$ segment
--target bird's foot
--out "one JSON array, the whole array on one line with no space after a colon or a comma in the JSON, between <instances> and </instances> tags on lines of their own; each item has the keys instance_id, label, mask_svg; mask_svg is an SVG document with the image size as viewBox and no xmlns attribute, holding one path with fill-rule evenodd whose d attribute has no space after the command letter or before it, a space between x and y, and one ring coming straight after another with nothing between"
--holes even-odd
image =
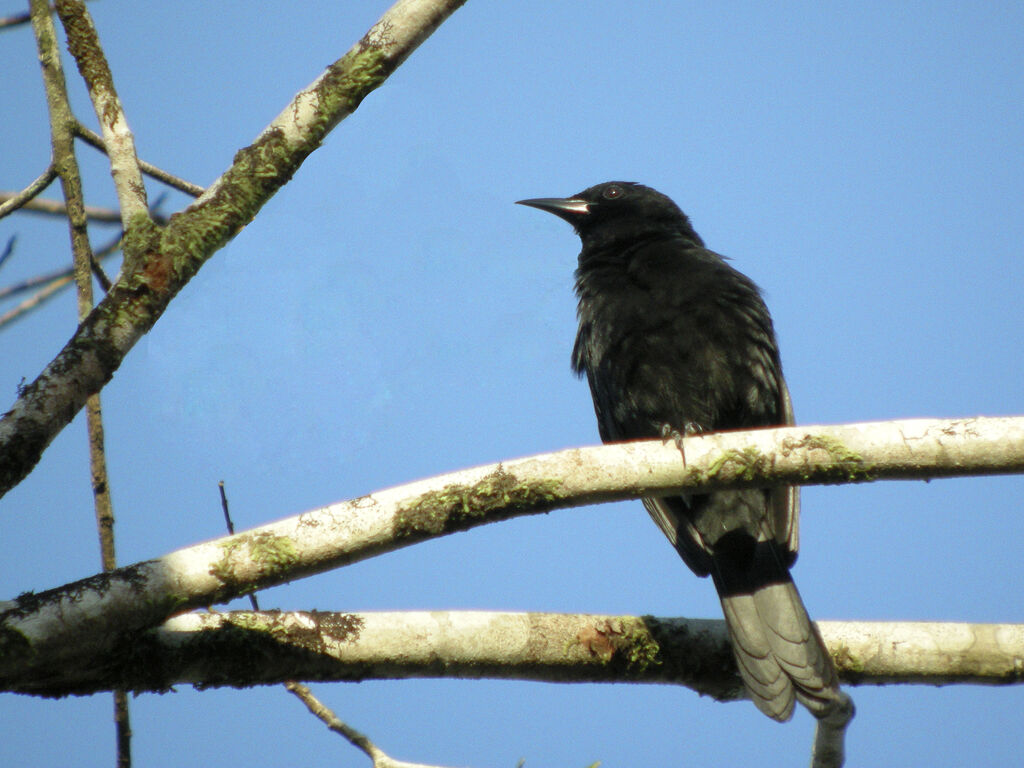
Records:
<instances>
[{"instance_id":1,"label":"bird's foot","mask_svg":"<svg viewBox=\"0 0 1024 768\"><path fill-rule=\"evenodd\" d=\"M667 443L670 439L673 440L682 457L684 468L686 467L686 456L683 442L685 437L693 436L703 434L705 430L696 422L688 421L682 425L682 431L678 430L668 423L663 424L661 428L661 436L663 443Z\"/></svg>"}]
</instances>

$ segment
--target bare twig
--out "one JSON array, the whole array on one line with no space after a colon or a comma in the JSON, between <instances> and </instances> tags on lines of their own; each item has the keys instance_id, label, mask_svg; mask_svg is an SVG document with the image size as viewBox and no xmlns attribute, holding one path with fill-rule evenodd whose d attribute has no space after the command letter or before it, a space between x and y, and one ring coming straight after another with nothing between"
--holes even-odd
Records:
<instances>
[{"instance_id":1,"label":"bare twig","mask_svg":"<svg viewBox=\"0 0 1024 768\"><path fill-rule=\"evenodd\" d=\"M70 276L73 268L69 267L64 269L51 272L42 275L38 275L8 286L0 287L0 300L6 299L12 296L28 291L62 277Z\"/></svg>"},{"instance_id":2,"label":"bare twig","mask_svg":"<svg viewBox=\"0 0 1024 768\"><path fill-rule=\"evenodd\" d=\"M74 266L31 278L13 285L0 288L0 300L43 286L39 291L0 316L0 328L4 328L54 297L63 289L72 283L74 274ZM110 282L98 264L116 254L120 251L121 238L120 234L94 253L92 268L104 291L109 290Z\"/></svg>"},{"instance_id":3,"label":"bare twig","mask_svg":"<svg viewBox=\"0 0 1024 768\"><path fill-rule=\"evenodd\" d=\"M13 255L17 241L17 235L11 235L8 239L4 247L2 252L0 252L0 269L6 263L9 258Z\"/></svg>"},{"instance_id":4,"label":"bare twig","mask_svg":"<svg viewBox=\"0 0 1024 768\"><path fill-rule=\"evenodd\" d=\"M310 712L320 719L332 730L340 734L372 759L375 768L400 768L405 765L412 768L413 764L401 763L393 760L377 747L363 734L353 729L338 718L335 713L320 701L306 685L293 681L285 681L284 687L305 703ZM229 534L234 534L235 529L231 516L224 481L218 481L218 487L223 515ZM250 594L249 598L254 610L260 611L256 594ZM420 768L430 768L428 765Z\"/></svg>"},{"instance_id":5,"label":"bare twig","mask_svg":"<svg viewBox=\"0 0 1024 768\"><path fill-rule=\"evenodd\" d=\"M31 8L32 20L39 52L51 129L51 141L53 152L51 164L57 170L61 183L70 230L75 269L80 285L87 295L82 294L79 301L88 303L91 310L91 283L89 279L89 264L93 258L92 249L88 239L87 222L80 172L74 152L74 136L70 129L73 119L53 23L49 6L42 0L32 0Z\"/></svg>"},{"instance_id":6,"label":"bare twig","mask_svg":"<svg viewBox=\"0 0 1024 768\"><path fill-rule=\"evenodd\" d=\"M102 268L100 261L101 255L96 253L90 262L90 267L93 275L96 279L104 293L108 292L112 284L111 281ZM118 242L114 247L119 249L120 243L120 236Z\"/></svg>"},{"instance_id":7,"label":"bare twig","mask_svg":"<svg viewBox=\"0 0 1024 768\"><path fill-rule=\"evenodd\" d=\"M380 749L366 736L340 720L335 713L318 699L307 686L294 682L286 682L285 687L303 702L309 710L313 714L326 724L329 729L341 735L353 745L365 753L372 761L374 768L439 768L435 766L395 760Z\"/></svg>"},{"instance_id":8,"label":"bare twig","mask_svg":"<svg viewBox=\"0 0 1024 768\"><path fill-rule=\"evenodd\" d=\"M67 216L67 206L63 201L46 199L34 199L23 203L20 207L23 211L62 218ZM120 213L114 209L85 205L84 210L88 220L102 224L121 224ZM167 196L162 195L150 208L151 215L158 224L166 224L168 217L155 213ZM0 201L8 201L14 199L14 194L7 191L0 191Z\"/></svg>"},{"instance_id":9,"label":"bare twig","mask_svg":"<svg viewBox=\"0 0 1024 768\"><path fill-rule=\"evenodd\" d=\"M73 266L36 276L8 286L0 287L0 301L11 297L64 278L70 278L73 274ZM121 238L119 234L118 236L95 252L96 261L104 261L119 252Z\"/></svg>"},{"instance_id":10,"label":"bare twig","mask_svg":"<svg viewBox=\"0 0 1024 768\"><path fill-rule=\"evenodd\" d=\"M107 573L117 568L114 534L114 517L105 452L105 435L100 397L98 393L89 398L86 407L91 483L93 494L96 524L100 547L102 569ZM114 717L118 755L117 762L118 768L129 768L131 764L131 738L130 715L127 694L123 688L115 688L113 692L114 700ZM80 313L87 313L91 306L92 285L89 264L76 266Z\"/></svg>"},{"instance_id":11,"label":"bare twig","mask_svg":"<svg viewBox=\"0 0 1024 768\"><path fill-rule=\"evenodd\" d=\"M193 197L198 197L204 192L204 188L173 175L146 161L139 159L139 165L143 173ZM76 135L89 145L106 154L106 147L102 138L82 124L76 120L74 128Z\"/></svg>"},{"instance_id":12,"label":"bare twig","mask_svg":"<svg viewBox=\"0 0 1024 768\"><path fill-rule=\"evenodd\" d=\"M21 207L22 211L57 217L67 217L67 205L62 201L46 199L34 199L24 203ZM104 224L121 224L120 215L117 210L86 205L84 209L87 219ZM0 191L0 200L9 200L12 196L10 192Z\"/></svg>"},{"instance_id":13,"label":"bare twig","mask_svg":"<svg viewBox=\"0 0 1024 768\"><path fill-rule=\"evenodd\" d=\"M306 685L293 681L285 681L284 687L305 703L310 712L320 719L332 730L338 733L370 757L375 768L433 768L430 766L422 766L395 761L372 743L368 737L352 728L338 718L335 713L318 699ZM219 480L218 486L223 514L229 534L233 534L235 529L230 513L224 482ZM250 594L249 598L254 610L260 611L256 594Z\"/></svg>"},{"instance_id":14,"label":"bare twig","mask_svg":"<svg viewBox=\"0 0 1024 768\"><path fill-rule=\"evenodd\" d=\"M57 176L56 168L52 160L46 170L23 190L17 193L0 193L0 218L4 217L18 209L27 205L39 194L48 187Z\"/></svg>"},{"instance_id":15,"label":"bare twig","mask_svg":"<svg viewBox=\"0 0 1024 768\"><path fill-rule=\"evenodd\" d=\"M0 18L0 29L3 29L27 24L31 20L31 16L30 12L24 12L22 13Z\"/></svg>"},{"instance_id":16,"label":"bare twig","mask_svg":"<svg viewBox=\"0 0 1024 768\"><path fill-rule=\"evenodd\" d=\"M219 481L218 486L223 514L229 535L233 535L235 531L229 508L224 481ZM258 599L254 592L248 595L250 603L256 612L260 610Z\"/></svg>"},{"instance_id":17,"label":"bare twig","mask_svg":"<svg viewBox=\"0 0 1024 768\"><path fill-rule=\"evenodd\" d=\"M0 315L0 328L7 326L48 301L73 282L73 268L69 268L53 279L40 290L16 306Z\"/></svg>"},{"instance_id":18,"label":"bare twig","mask_svg":"<svg viewBox=\"0 0 1024 768\"><path fill-rule=\"evenodd\" d=\"M65 287L70 284L74 273L73 267L34 277L13 285L0 288L0 300L40 286L44 286L39 292L12 309L0 316L0 329L11 323L55 296ZM90 264L92 273L104 292L110 291L111 281L102 268L101 263L120 251L122 239L119 233L117 236L101 247L94 253ZM161 195L152 206L150 214L154 221L162 221L166 218L157 210L166 199L166 195Z\"/></svg>"},{"instance_id":19,"label":"bare twig","mask_svg":"<svg viewBox=\"0 0 1024 768\"><path fill-rule=\"evenodd\" d=\"M224 481L218 481L218 487L222 510L229 535L233 535L235 531L229 508Z\"/></svg>"}]
</instances>

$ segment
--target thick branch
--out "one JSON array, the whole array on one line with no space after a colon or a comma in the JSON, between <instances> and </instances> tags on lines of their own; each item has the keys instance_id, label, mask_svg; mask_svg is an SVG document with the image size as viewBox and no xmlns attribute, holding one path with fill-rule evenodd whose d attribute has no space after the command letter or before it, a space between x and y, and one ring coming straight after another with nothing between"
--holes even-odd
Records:
<instances>
[{"instance_id":1,"label":"thick branch","mask_svg":"<svg viewBox=\"0 0 1024 768\"><path fill-rule=\"evenodd\" d=\"M478 678L574 682L677 683L724 702L745 698L722 620L593 615L480 612L375 612L355 614L315 612L247 612L191 613L173 618L164 625L74 667L60 665L28 675L6 674L0 689L47 695L96 692L122 686L135 691L161 691L177 684L244 687L297 680L318 681L419 678ZM1024 625L905 622L819 622L844 683L852 685L985 683L1011 684L1024 682Z\"/></svg>"},{"instance_id":2,"label":"thick branch","mask_svg":"<svg viewBox=\"0 0 1024 768\"><path fill-rule=\"evenodd\" d=\"M8 644L7 652L0 652L0 678L33 665L49 666L111 648L122 637L159 624L176 612L226 601L260 587L266 587L344 565L425 540L507 518L564 507L650 495L789 483L810 484L1024 472L1024 417L1000 419L918 420L825 427L813 426L711 434L685 439L686 466L674 446L657 440L568 450L470 469L374 493L70 584L44 593L22 595L0 617L0 640Z\"/></svg>"},{"instance_id":3,"label":"thick branch","mask_svg":"<svg viewBox=\"0 0 1024 768\"><path fill-rule=\"evenodd\" d=\"M125 229L125 263L122 275L58 355L24 391L0 423L0 496L30 473L49 443L75 416L90 395L102 389L139 338L151 328L174 297L214 252L225 245L296 171L334 125L353 111L367 94L381 85L405 58L465 0L399 0L364 37L309 88L296 96L292 103L253 144L238 153L232 166L189 208L173 217L166 228L157 227L142 210ZM89 30L79 30L85 39Z\"/></svg>"}]
</instances>

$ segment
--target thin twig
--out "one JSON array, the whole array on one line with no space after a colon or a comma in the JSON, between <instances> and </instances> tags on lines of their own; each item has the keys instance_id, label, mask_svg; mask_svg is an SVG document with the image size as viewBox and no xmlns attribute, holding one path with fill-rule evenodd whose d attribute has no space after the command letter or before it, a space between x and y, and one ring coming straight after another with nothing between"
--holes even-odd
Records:
<instances>
[{"instance_id":1,"label":"thin twig","mask_svg":"<svg viewBox=\"0 0 1024 768\"><path fill-rule=\"evenodd\" d=\"M0 218L4 217L18 209L25 206L44 190L56 179L57 173L55 165L52 160L44 172L19 193L0 193L0 214Z\"/></svg>"},{"instance_id":2,"label":"thin twig","mask_svg":"<svg viewBox=\"0 0 1024 768\"><path fill-rule=\"evenodd\" d=\"M71 276L74 268L69 267L63 269L32 277L18 283L0 288L0 301L60 279ZM95 255L96 259L101 261L109 258L118 252L121 238L119 234L111 243L99 249Z\"/></svg>"},{"instance_id":3,"label":"thin twig","mask_svg":"<svg viewBox=\"0 0 1024 768\"><path fill-rule=\"evenodd\" d=\"M229 535L233 535L235 531L233 521L230 514L224 481L218 481L218 486L221 502L222 510ZM255 593L250 593L249 598L250 602L254 610L260 611L258 600Z\"/></svg>"},{"instance_id":4,"label":"thin twig","mask_svg":"<svg viewBox=\"0 0 1024 768\"><path fill-rule=\"evenodd\" d=\"M42 285L43 288L17 306L0 316L0 329L8 325L52 298L64 288L71 284L74 274L74 266L65 269L34 277L12 286L0 288L0 300L32 289ZM119 252L121 240L120 234L93 255L93 271L105 291L109 290L110 281L99 266L99 262L109 258Z\"/></svg>"},{"instance_id":5,"label":"thin twig","mask_svg":"<svg viewBox=\"0 0 1024 768\"><path fill-rule=\"evenodd\" d=\"M307 686L295 681L288 681L283 684L285 688L305 703L310 712L319 718L332 730L338 733L369 756L376 768L402 768L406 766L413 768L413 764L400 763L393 760L373 744L368 737L352 728L338 718L335 713L320 701ZM223 514L228 532L233 535L235 530L229 507L224 481L219 481L218 486ZM255 593L248 595L255 611L260 611ZM432 768L426 765L422 768Z\"/></svg>"},{"instance_id":6,"label":"thin twig","mask_svg":"<svg viewBox=\"0 0 1024 768\"><path fill-rule=\"evenodd\" d=\"M14 252L17 241L17 235L10 235L2 253L0 253L0 269L2 267Z\"/></svg>"},{"instance_id":7,"label":"thin twig","mask_svg":"<svg viewBox=\"0 0 1024 768\"><path fill-rule=\"evenodd\" d=\"M228 501L226 494L224 481L222 480L218 482L218 486L223 514L229 535L234 535L235 531L232 519L230 515Z\"/></svg>"},{"instance_id":8,"label":"thin twig","mask_svg":"<svg viewBox=\"0 0 1024 768\"><path fill-rule=\"evenodd\" d=\"M67 206L63 201L40 198L27 201L20 206L22 211L57 217L67 217ZM111 224L120 225L121 219L118 210L87 205L84 208L86 216L89 220L104 224ZM0 201L13 199L12 193L0 190Z\"/></svg>"},{"instance_id":9,"label":"thin twig","mask_svg":"<svg viewBox=\"0 0 1024 768\"><path fill-rule=\"evenodd\" d=\"M440 767L394 760L373 743L367 736L348 725L337 717L335 713L315 696L307 686L296 682L286 682L285 687L305 704L309 711L326 724L329 729L341 735L350 743L365 753L372 761L374 768L438 768Z\"/></svg>"},{"instance_id":10,"label":"thin twig","mask_svg":"<svg viewBox=\"0 0 1024 768\"><path fill-rule=\"evenodd\" d=\"M67 205L63 201L47 199L34 199L23 203L20 207L27 212L63 218L67 216ZM120 213L115 209L85 205L84 209L87 219L102 224L113 224L120 225L121 221ZM166 193L162 193L150 208L150 214L157 223L162 225L167 223L167 216L160 214L158 210L166 200ZM8 201L14 198L14 193L6 191L0 191L0 201Z\"/></svg>"},{"instance_id":11,"label":"thin twig","mask_svg":"<svg viewBox=\"0 0 1024 768\"><path fill-rule=\"evenodd\" d=\"M89 398L86 405L91 484L93 492L95 515L103 572L109 572L117 569L114 534L114 517L105 452L105 431L103 422L100 394L96 393ZM115 729L117 748L117 768L131 768L131 738L130 713L126 690L117 687L113 692ZM76 268L78 283L80 317L88 313L92 306L91 272L87 263Z\"/></svg>"},{"instance_id":12,"label":"thin twig","mask_svg":"<svg viewBox=\"0 0 1024 768\"><path fill-rule=\"evenodd\" d=\"M145 174L193 197L198 197L205 191L203 187L192 183L174 175L146 161L139 159L139 166ZM106 154L106 147L102 138L77 120L74 125L74 131L77 136L90 146Z\"/></svg>"},{"instance_id":13,"label":"thin twig","mask_svg":"<svg viewBox=\"0 0 1024 768\"><path fill-rule=\"evenodd\" d=\"M59 277L53 280L42 289L15 307L0 315L0 328L5 327L55 296L60 291L73 282L73 268L67 270Z\"/></svg>"},{"instance_id":14,"label":"thin twig","mask_svg":"<svg viewBox=\"0 0 1024 768\"><path fill-rule=\"evenodd\" d=\"M288 681L283 684L285 688L305 703L310 712L323 721L328 727L341 735L369 756L376 768L400 768L407 765L411 768L413 764L400 763L393 760L373 744L368 737L352 728L342 721L303 684L295 681ZM229 508L224 481L220 480L218 484L221 506L228 532L233 536L235 529ZM250 594L249 598L254 610L260 611L256 594Z\"/></svg>"},{"instance_id":15,"label":"thin twig","mask_svg":"<svg viewBox=\"0 0 1024 768\"><path fill-rule=\"evenodd\" d=\"M0 300L2 300L33 289L61 278L70 276L72 273L72 267L67 268L32 277L9 286L0 287Z\"/></svg>"},{"instance_id":16,"label":"thin twig","mask_svg":"<svg viewBox=\"0 0 1024 768\"><path fill-rule=\"evenodd\" d=\"M103 292L106 293L110 290L112 283L110 279L103 270L98 255L94 255L90 262L90 268L93 275L99 284ZM120 249L120 237L115 245L115 249Z\"/></svg>"},{"instance_id":17,"label":"thin twig","mask_svg":"<svg viewBox=\"0 0 1024 768\"><path fill-rule=\"evenodd\" d=\"M31 14L27 11L22 13L0 18L0 29L8 28L23 25L29 22L31 18Z\"/></svg>"},{"instance_id":18,"label":"thin twig","mask_svg":"<svg viewBox=\"0 0 1024 768\"><path fill-rule=\"evenodd\" d=\"M0 300L37 287L41 285L45 286L41 291L15 308L0 316L0 328L12 322L57 294L60 290L68 285L74 273L74 266L31 278L14 285L0 288ZM92 273L105 294L110 290L112 282L102 268L101 262L120 252L123 235L119 234L93 254L90 263ZM151 218L158 222L166 221L166 217L156 209L166 201L166 194L162 194L153 205L150 211Z\"/></svg>"},{"instance_id":19,"label":"thin twig","mask_svg":"<svg viewBox=\"0 0 1024 768\"><path fill-rule=\"evenodd\" d=\"M130 725L127 691L121 689L114 691L114 715L116 727L117 751L117 758L116 762L117 768L131 768L131 739L132 733Z\"/></svg>"}]
</instances>

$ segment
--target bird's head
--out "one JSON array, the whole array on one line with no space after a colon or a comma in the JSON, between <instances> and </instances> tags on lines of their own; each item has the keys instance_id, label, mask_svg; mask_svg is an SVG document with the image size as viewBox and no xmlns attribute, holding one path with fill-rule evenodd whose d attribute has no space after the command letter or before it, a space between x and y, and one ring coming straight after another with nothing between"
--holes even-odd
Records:
<instances>
[{"instance_id":1,"label":"bird's head","mask_svg":"<svg viewBox=\"0 0 1024 768\"><path fill-rule=\"evenodd\" d=\"M595 185L569 198L541 198L521 200L516 203L548 211L570 223L586 245L621 238L632 238L649 234L683 235L701 246L700 239L693 230L688 218L670 198L649 187L632 182L612 181Z\"/></svg>"}]
</instances>

